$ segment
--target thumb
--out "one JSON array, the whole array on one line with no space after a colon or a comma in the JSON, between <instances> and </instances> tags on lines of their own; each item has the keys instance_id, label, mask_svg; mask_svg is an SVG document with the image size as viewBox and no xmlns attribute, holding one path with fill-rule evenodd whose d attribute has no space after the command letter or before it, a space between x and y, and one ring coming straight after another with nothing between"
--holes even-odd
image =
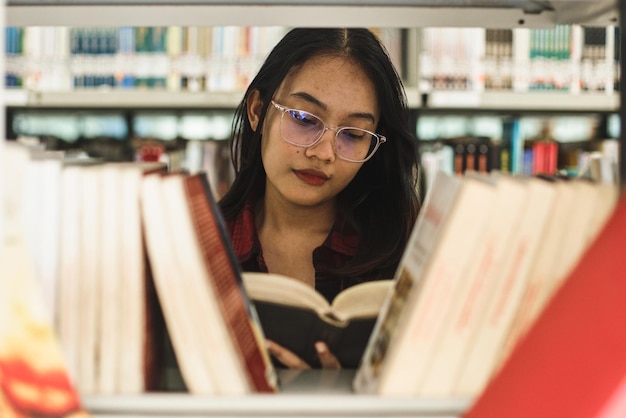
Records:
<instances>
[{"instance_id":1,"label":"thumb","mask_svg":"<svg viewBox=\"0 0 626 418\"><path fill-rule=\"evenodd\" d=\"M326 343L320 341L315 343L315 348L319 357L322 368L329 369L341 369L341 366L337 358L330 351Z\"/></svg>"}]
</instances>

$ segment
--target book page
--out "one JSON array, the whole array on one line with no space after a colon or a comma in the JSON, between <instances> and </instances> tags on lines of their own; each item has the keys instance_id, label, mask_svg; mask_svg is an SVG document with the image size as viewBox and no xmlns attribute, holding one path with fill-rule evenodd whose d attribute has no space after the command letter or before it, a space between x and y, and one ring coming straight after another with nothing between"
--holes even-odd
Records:
<instances>
[{"instance_id":1,"label":"book page","mask_svg":"<svg viewBox=\"0 0 626 418\"><path fill-rule=\"evenodd\" d=\"M293 278L279 274L250 272L244 272L242 275L245 288L249 296L253 300L261 300L276 303L302 307L311 309L319 313L328 311L330 307L326 299L314 289L303 282Z\"/></svg>"},{"instance_id":2,"label":"book page","mask_svg":"<svg viewBox=\"0 0 626 418\"><path fill-rule=\"evenodd\" d=\"M249 295L252 300L259 300L310 309L318 313L320 317L328 316L330 321L334 319L344 322L354 318L377 316L386 297L393 285L393 280L383 280L361 283L346 289L338 294L331 306L324 297L313 288L298 280L284 275L268 273L244 272L243 276L244 284Z\"/></svg>"},{"instance_id":3,"label":"book page","mask_svg":"<svg viewBox=\"0 0 626 418\"><path fill-rule=\"evenodd\" d=\"M358 284L344 290L337 295L332 304L332 310L335 315L346 320L351 318L370 317L377 316L394 284L393 280L378 280Z\"/></svg>"}]
</instances>

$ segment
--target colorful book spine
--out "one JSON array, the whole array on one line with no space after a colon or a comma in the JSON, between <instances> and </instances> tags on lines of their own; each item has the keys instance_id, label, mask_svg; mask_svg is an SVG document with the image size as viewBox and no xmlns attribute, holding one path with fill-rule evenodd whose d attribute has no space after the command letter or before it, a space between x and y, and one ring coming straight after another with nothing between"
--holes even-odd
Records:
<instances>
[{"instance_id":1,"label":"colorful book spine","mask_svg":"<svg viewBox=\"0 0 626 418\"><path fill-rule=\"evenodd\" d=\"M24 83L22 73L23 71L21 63L24 52L24 29L19 27L5 27L5 47L6 59L5 86L9 88L16 88L23 87Z\"/></svg>"}]
</instances>

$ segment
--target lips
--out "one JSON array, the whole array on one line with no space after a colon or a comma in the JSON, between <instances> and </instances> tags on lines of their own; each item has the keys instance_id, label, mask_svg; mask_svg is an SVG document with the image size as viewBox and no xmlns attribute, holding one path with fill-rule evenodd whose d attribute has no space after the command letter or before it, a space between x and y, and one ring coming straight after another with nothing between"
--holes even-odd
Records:
<instances>
[{"instance_id":1,"label":"lips","mask_svg":"<svg viewBox=\"0 0 626 418\"><path fill-rule=\"evenodd\" d=\"M321 185L325 183L329 178L326 174L320 171L316 170L294 170L295 175L301 180L306 183L312 185Z\"/></svg>"}]
</instances>

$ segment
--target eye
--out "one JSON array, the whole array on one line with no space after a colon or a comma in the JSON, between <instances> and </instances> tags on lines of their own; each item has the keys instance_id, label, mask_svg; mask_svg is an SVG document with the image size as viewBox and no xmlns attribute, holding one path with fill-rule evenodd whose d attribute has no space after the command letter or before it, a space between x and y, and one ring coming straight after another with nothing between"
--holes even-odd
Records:
<instances>
[{"instance_id":1,"label":"eye","mask_svg":"<svg viewBox=\"0 0 626 418\"><path fill-rule=\"evenodd\" d=\"M371 136L368 132L358 129L342 129L341 132L341 137L346 140L353 142L360 142L370 140Z\"/></svg>"},{"instance_id":2,"label":"eye","mask_svg":"<svg viewBox=\"0 0 626 418\"><path fill-rule=\"evenodd\" d=\"M287 113L293 121L301 125L306 126L317 126L322 122L318 118L308 112L296 110L288 110Z\"/></svg>"}]
</instances>

